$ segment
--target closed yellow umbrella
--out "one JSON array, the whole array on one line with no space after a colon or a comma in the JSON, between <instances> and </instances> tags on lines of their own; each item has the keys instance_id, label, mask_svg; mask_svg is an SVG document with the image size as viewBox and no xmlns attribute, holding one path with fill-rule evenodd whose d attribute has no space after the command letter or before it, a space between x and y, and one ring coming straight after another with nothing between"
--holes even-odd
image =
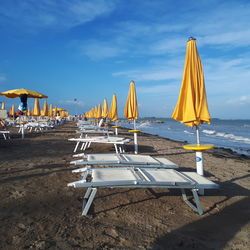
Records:
<instances>
[{"instance_id":1,"label":"closed yellow umbrella","mask_svg":"<svg viewBox=\"0 0 250 250\"><path fill-rule=\"evenodd\" d=\"M102 116L102 107L100 103L97 108L96 117L98 119L100 119Z\"/></svg>"},{"instance_id":2,"label":"closed yellow umbrella","mask_svg":"<svg viewBox=\"0 0 250 250\"><path fill-rule=\"evenodd\" d=\"M102 116L103 118L107 118L108 116L108 104L106 99L105 97L104 102L102 108Z\"/></svg>"},{"instance_id":3,"label":"closed yellow umbrella","mask_svg":"<svg viewBox=\"0 0 250 250\"><path fill-rule=\"evenodd\" d=\"M42 113L43 116L48 116L48 106L47 101L44 101L44 103Z\"/></svg>"},{"instance_id":4,"label":"closed yellow umbrella","mask_svg":"<svg viewBox=\"0 0 250 250\"><path fill-rule=\"evenodd\" d=\"M195 39L190 38L187 44L185 65L184 70L183 76L182 83L178 100L174 111L172 115L172 118L190 127L197 126L205 122L210 123L210 115L208 109L204 79L204 76L201 62L196 45Z\"/></svg>"},{"instance_id":5,"label":"closed yellow umbrella","mask_svg":"<svg viewBox=\"0 0 250 250\"><path fill-rule=\"evenodd\" d=\"M172 115L172 118L190 127L196 127L197 137L197 144L191 145L184 147L196 151L196 159L197 173L203 176L203 169L202 150L211 148L214 145L200 145L199 131L198 126L203 123L210 123L210 116L208 108L204 78L204 74L203 72L202 65L196 45L196 39L190 37L187 43L185 64L181 87L178 100L174 111Z\"/></svg>"},{"instance_id":6,"label":"closed yellow umbrella","mask_svg":"<svg viewBox=\"0 0 250 250\"><path fill-rule=\"evenodd\" d=\"M2 102L1 109L4 110L5 110L5 104L6 103Z\"/></svg>"},{"instance_id":7,"label":"closed yellow umbrella","mask_svg":"<svg viewBox=\"0 0 250 250\"><path fill-rule=\"evenodd\" d=\"M139 131L140 130L136 130L136 122L135 122L138 118L138 108L136 92L135 85L134 81L131 81L128 95L126 105L124 111L124 116L129 120L134 120L134 129L129 131L134 133L134 137L135 153L136 154L138 153L137 134Z\"/></svg>"},{"instance_id":8,"label":"closed yellow umbrella","mask_svg":"<svg viewBox=\"0 0 250 250\"><path fill-rule=\"evenodd\" d=\"M26 114L27 116L31 116L31 112L29 106Z\"/></svg>"},{"instance_id":9,"label":"closed yellow umbrella","mask_svg":"<svg viewBox=\"0 0 250 250\"><path fill-rule=\"evenodd\" d=\"M11 107L10 112L9 110L9 115L12 116L14 116L15 112L15 110L14 103Z\"/></svg>"},{"instance_id":10,"label":"closed yellow umbrella","mask_svg":"<svg viewBox=\"0 0 250 250\"><path fill-rule=\"evenodd\" d=\"M131 81L128 95L126 105L124 111L124 116L129 120L137 120L138 118L138 110L137 99L135 85L134 81Z\"/></svg>"},{"instance_id":11,"label":"closed yellow umbrella","mask_svg":"<svg viewBox=\"0 0 250 250\"><path fill-rule=\"evenodd\" d=\"M35 98L34 106L32 114L34 116L40 116L41 115L40 106L38 98Z\"/></svg>"},{"instance_id":12,"label":"closed yellow umbrella","mask_svg":"<svg viewBox=\"0 0 250 250\"><path fill-rule=\"evenodd\" d=\"M109 116L110 120L114 121L118 120L117 109L117 99L115 94L113 94L112 98L112 102L110 108L108 118Z\"/></svg>"},{"instance_id":13,"label":"closed yellow umbrella","mask_svg":"<svg viewBox=\"0 0 250 250\"><path fill-rule=\"evenodd\" d=\"M50 104L48 114L48 116L52 117L53 115L53 108L52 104Z\"/></svg>"}]
</instances>

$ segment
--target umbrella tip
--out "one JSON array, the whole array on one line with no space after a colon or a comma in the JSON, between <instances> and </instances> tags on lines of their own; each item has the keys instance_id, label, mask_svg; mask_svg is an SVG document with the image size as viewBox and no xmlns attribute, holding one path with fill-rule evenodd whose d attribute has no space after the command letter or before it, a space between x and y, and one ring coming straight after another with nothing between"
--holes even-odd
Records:
<instances>
[{"instance_id":1,"label":"umbrella tip","mask_svg":"<svg viewBox=\"0 0 250 250\"><path fill-rule=\"evenodd\" d=\"M197 39L193 37L189 37L188 40L188 41L195 40Z\"/></svg>"}]
</instances>

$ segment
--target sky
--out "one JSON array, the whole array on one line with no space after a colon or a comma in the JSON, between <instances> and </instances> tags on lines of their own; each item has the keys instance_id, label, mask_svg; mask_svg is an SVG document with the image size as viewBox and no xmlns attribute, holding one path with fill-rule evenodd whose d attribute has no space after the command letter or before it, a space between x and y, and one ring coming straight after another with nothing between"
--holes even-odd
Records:
<instances>
[{"instance_id":1,"label":"sky","mask_svg":"<svg viewBox=\"0 0 250 250\"><path fill-rule=\"evenodd\" d=\"M65 108L72 114L85 112L107 99L110 106L113 93L117 96L119 117L123 117L123 112L131 80L135 81L140 117L171 117L178 98L183 73L187 41L190 36L195 37L204 72L209 110L212 118L233 119L250 119L250 0L244 0L140 0L38 0L1 0L0 11L0 32L1 36L0 57L0 92L21 87L34 90L49 96L47 100L49 104ZM12 104L19 104L18 98L12 99L0 96L0 100L6 103L7 109ZM28 104L32 109L34 100L29 98ZM39 105L43 105L42 99Z\"/></svg>"}]
</instances>

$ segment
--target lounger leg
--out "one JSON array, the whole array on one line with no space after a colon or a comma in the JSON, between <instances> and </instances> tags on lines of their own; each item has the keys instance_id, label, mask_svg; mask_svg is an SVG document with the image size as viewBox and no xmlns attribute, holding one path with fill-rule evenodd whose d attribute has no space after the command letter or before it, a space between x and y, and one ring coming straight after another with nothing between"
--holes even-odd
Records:
<instances>
[{"instance_id":1,"label":"lounger leg","mask_svg":"<svg viewBox=\"0 0 250 250\"><path fill-rule=\"evenodd\" d=\"M204 214L203 213L203 211L200 201L197 191L199 190L197 189L192 189L192 191L194 199L195 205L194 205L189 201L187 197L184 189L181 189L183 199L188 206L190 207L196 212L200 215Z\"/></svg>"},{"instance_id":2,"label":"lounger leg","mask_svg":"<svg viewBox=\"0 0 250 250\"><path fill-rule=\"evenodd\" d=\"M76 145L73 152L76 152L79 144L80 143L79 140L76 144Z\"/></svg>"},{"instance_id":3,"label":"lounger leg","mask_svg":"<svg viewBox=\"0 0 250 250\"><path fill-rule=\"evenodd\" d=\"M119 153L119 152L116 144L114 144L115 150L118 155Z\"/></svg>"},{"instance_id":4,"label":"lounger leg","mask_svg":"<svg viewBox=\"0 0 250 250\"><path fill-rule=\"evenodd\" d=\"M80 150L83 150L85 143L83 142Z\"/></svg>"},{"instance_id":5,"label":"lounger leg","mask_svg":"<svg viewBox=\"0 0 250 250\"><path fill-rule=\"evenodd\" d=\"M97 188L88 188L84 196L83 206L82 215L86 216L91 205L97 192Z\"/></svg>"},{"instance_id":6,"label":"lounger leg","mask_svg":"<svg viewBox=\"0 0 250 250\"><path fill-rule=\"evenodd\" d=\"M6 140L6 136L4 132L3 134L4 140Z\"/></svg>"}]
</instances>

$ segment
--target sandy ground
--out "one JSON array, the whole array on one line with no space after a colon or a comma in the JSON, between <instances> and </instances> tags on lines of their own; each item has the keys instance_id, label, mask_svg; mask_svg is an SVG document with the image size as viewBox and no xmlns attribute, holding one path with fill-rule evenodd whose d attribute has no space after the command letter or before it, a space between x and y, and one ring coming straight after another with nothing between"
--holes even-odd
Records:
<instances>
[{"instance_id":1,"label":"sandy ground","mask_svg":"<svg viewBox=\"0 0 250 250\"><path fill-rule=\"evenodd\" d=\"M28 134L23 141L13 128L12 139L7 141L0 139L0 227L0 249L205 249L250 249L250 159L224 150L215 149L204 153L205 176L221 185L220 189L207 191L201 199L205 212L202 216L195 213L183 202L179 190L151 189L100 189L88 216L81 216L81 210L84 190L67 187L67 183L79 180L79 175L70 172L76 167L68 163L72 160L74 143L66 140L75 136L75 124L67 123L59 128L39 133ZM195 171L195 154L181 148L182 143L172 141L155 136L141 133L138 138L140 153L168 158L181 166L181 170L188 171ZM87 152L96 153L104 152L109 153L114 152L113 146L109 145L94 144ZM127 148L127 153L133 153L133 146L131 142ZM121 136L126 137L132 136L122 129Z\"/></svg>"}]
</instances>

